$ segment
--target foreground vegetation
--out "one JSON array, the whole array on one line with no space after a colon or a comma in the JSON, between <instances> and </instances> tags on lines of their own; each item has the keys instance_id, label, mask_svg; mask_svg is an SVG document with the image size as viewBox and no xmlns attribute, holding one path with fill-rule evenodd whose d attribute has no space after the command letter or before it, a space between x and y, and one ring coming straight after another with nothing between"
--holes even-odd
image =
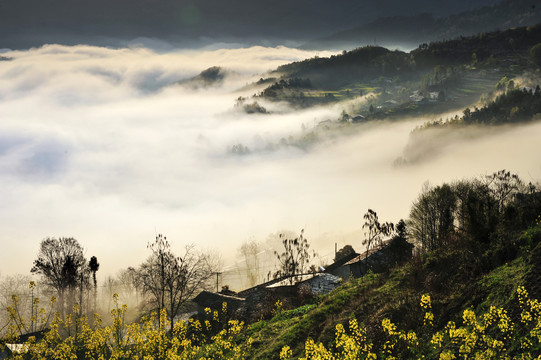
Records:
<instances>
[{"instance_id":1,"label":"foreground vegetation","mask_svg":"<svg viewBox=\"0 0 541 360\"><path fill-rule=\"evenodd\" d=\"M488 311L479 316L472 308L463 310L461 322L449 321L443 329L435 331L431 297L427 293L421 296L419 307L423 313L422 322L417 331L401 329L387 317L380 322L384 337L379 343L369 338L367 328L359 323L353 315L347 323L336 325L334 341L326 345L309 338L305 343L300 359L407 359L411 358L468 359L539 359L541 351L541 303L535 299L530 299L527 290L519 285L514 295L514 306L518 306L519 315L513 314L514 310L491 306ZM267 326L259 321L246 330L242 322L227 319L227 309L225 303L221 312L206 309L207 319L176 322L172 331L167 331L168 325L165 309L161 312L159 318L154 314L140 323L125 324L124 319L127 306L119 307L115 297L116 308L111 311L112 325L102 327L100 317L95 317L92 328L84 315L73 322L69 315L63 322L57 313L48 331L38 341L33 335L14 352L13 359L244 359L258 356L252 349L254 338L246 335L256 327ZM305 310L317 311L313 306L282 312L279 302L271 323L281 323L289 319L302 317ZM284 360L293 358L292 346L286 345L273 358ZM69 336L61 336L61 331L67 332ZM16 337L4 340L17 341Z\"/></svg>"},{"instance_id":2,"label":"foreground vegetation","mask_svg":"<svg viewBox=\"0 0 541 360\"><path fill-rule=\"evenodd\" d=\"M327 347L310 339L306 341L303 359L367 359L426 358L453 359L459 358L492 359L533 359L541 350L541 302L529 299L527 291L523 287L519 287L516 292L521 311L519 322L514 323L505 309L491 306L488 312L478 317L472 309L465 309L462 315L462 326L457 327L455 321L450 321L443 330L433 331L434 315L431 311L431 297L426 294L421 297L420 306L424 311L423 324L419 333L401 330L387 318L382 320L381 326L386 335L385 341L382 346L376 348L368 337L366 328L359 325L355 318L349 319L347 332L343 324L336 325L335 342ZM285 346L280 353L280 359L285 360L293 357L289 346Z\"/></svg>"},{"instance_id":3,"label":"foreground vegetation","mask_svg":"<svg viewBox=\"0 0 541 360\"><path fill-rule=\"evenodd\" d=\"M404 265L380 274L369 274L359 279L349 281L328 295L317 300L318 306L293 320L272 320L264 325L254 325L254 337L262 339L254 341L255 359L274 359L276 353L288 345L294 357L304 356L306 339L311 339L336 355L341 350L336 347L335 331L336 325L347 324L353 318L365 329L374 353L384 357L385 344L389 341L389 331L382 325L387 318L405 333L413 331L421 344L427 344L438 331L449 335L449 321L461 327L464 311L473 312L480 321L495 311L502 316L503 312L495 309L505 309L510 321L518 332L504 341L506 352L491 358L500 358L503 354L513 357L526 353L537 356L540 352L539 345L524 350L525 330L520 326L522 310L516 288L523 285L535 299L541 297L541 230L539 214L541 210L541 194L537 185L523 183L517 176L505 171L499 172L476 179L468 179L426 188L414 202L407 224L409 241L416 241L420 252ZM394 354L400 358L418 358L418 353L430 358L439 356L436 349L423 347L403 348ZM419 300L426 294L430 295L430 311L420 309ZM442 346L441 351L454 348L450 344ZM477 333L477 341L483 338Z\"/></svg>"},{"instance_id":4,"label":"foreground vegetation","mask_svg":"<svg viewBox=\"0 0 541 360\"><path fill-rule=\"evenodd\" d=\"M225 306L222 313L209 311L209 319L203 322L191 320L187 322L182 321L176 322L171 331L167 330L170 324L167 320L167 312L163 308L158 317L155 312L149 317L143 318L141 322L125 323L125 317L127 309L126 305L119 306L117 296L115 295L115 307L111 312L112 325L103 326L101 318L95 315L91 326L86 316L77 317L70 314L63 320L57 312L48 330L29 337L12 356L16 359L206 359L244 359L251 342L247 341L237 344L242 337L241 332L243 324L237 321L223 321L223 316L226 312ZM18 336L14 335L23 319L17 316L15 312L11 318L10 332L3 342L18 342ZM226 323L219 329L214 329L213 325ZM77 314L80 309L76 307L73 314Z\"/></svg>"},{"instance_id":5,"label":"foreground vegetation","mask_svg":"<svg viewBox=\"0 0 541 360\"><path fill-rule=\"evenodd\" d=\"M538 184L526 184L517 176L505 170L490 175L426 188L413 203L409 219L405 222L408 240L416 242L419 252L408 262L379 274L369 273L357 279L346 279L343 285L326 295L302 298L300 307L290 308L278 300L272 312L249 324L234 319L225 306L220 309L208 309L196 319L172 322L168 311L155 312L135 322L127 321L127 305L120 306L117 295L109 323L95 315L91 320L77 304L66 317L56 313L55 300L43 306L37 298L32 299L31 317L24 319L22 306L15 295L8 310L9 322L1 344L22 344L12 356L19 359L286 359L294 358L315 359L410 359L425 358L532 359L541 356L541 306L538 300L541 296L541 194Z\"/></svg>"}]
</instances>

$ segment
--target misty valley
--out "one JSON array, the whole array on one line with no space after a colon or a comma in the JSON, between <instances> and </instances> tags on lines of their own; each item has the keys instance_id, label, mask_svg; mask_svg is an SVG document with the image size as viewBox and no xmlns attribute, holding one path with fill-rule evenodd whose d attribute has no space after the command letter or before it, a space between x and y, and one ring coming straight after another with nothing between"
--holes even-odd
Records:
<instances>
[{"instance_id":1,"label":"misty valley","mask_svg":"<svg viewBox=\"0 0 541 360\"><path fill-rule=\"evenodd\" d=\"M211 0L196 3L162 0L143 17L146 1L137 1L125 15L115 3L106 17L94 5L52 4L43 22L38 15L27 14L36 23L0 39L0 322L0 359L541 359L541 15L538 4L526 0L482 1L443 6L439 15L420 11L429 4L410 2L419 13L387 13L376 6L360 20L349 17L341 6L320 3L308 12L303 4L248 4L235 0L227 10ZM22 14L22 6L10 1L0 4L6 14ZM231 25L214 16L220 11L237 20ZM6 18L0 29L17 30L16 22ZM305 16L321 23L321 29L311 31ZM282 26L272 38L269 24ZM237 5L247 16L230 13Z\"/></svg>"}]
</instances>

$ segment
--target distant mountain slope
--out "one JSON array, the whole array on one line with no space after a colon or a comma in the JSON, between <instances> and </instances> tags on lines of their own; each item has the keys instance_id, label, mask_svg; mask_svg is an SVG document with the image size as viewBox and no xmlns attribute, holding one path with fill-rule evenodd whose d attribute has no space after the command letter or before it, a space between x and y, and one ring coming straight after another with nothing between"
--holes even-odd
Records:
<instances>
[{"instance_id":1,"label":"distant mountain slope","mask_svg":"<svg viewBox=\"0 0 541 360\"><path fill-rule=\"evenodd\" d=\"M541 5L535 0L504 0L495 5L487 6L453 15L436 18L432 14L424 12L416 15L385 17L357 27L336 33L326 37L305 44L302 48L315 49L326 49L333 48L338 49L355 47L360 45L375 44L391 47L400 45L404 47L413 47L420 43L425 42L448 39L463 35L468 35L501 29L531 25L541 22Z\"/></svg>"},{"instance_id":2,"label":"distant mountain slope","mask_svg":"<svg viewBox=\"0 0 541 360\"><path fill-rule=\"evenodd\" d=\"M277 68L276 72L288 78L309 78L316 87L324 86L334 88L348 81L370 80L381 75L388 76L393 76L401 72L406 72L411 71L410 57L407 53L399 51L391 51L383 47L371 46L367 46L327 58L321 58L317 57L284 65Z\"/></svg>"},{"instance_id":3,"label":"distant mountain slope","mask_svg":"<svg viewBox=\"0 0 541 360\"><path fill-rule=\"evenodd\" d=\"M418 15L385 17L357 27L336 33L329 36L306 43L300 48L307 49L339 49L355 47L363 45L373 45L378 44L385 46L400 45L406 47L411 47L425 41L427 34L431 33L436 24L436 20L431 13L422 13Z\"/></svg>"},{"instance_id":4,"label":"distant mountain slope","mask_svg":"<svg viewBox=\"0 0 541 360\"><path fill-rule=\"evenodd\" d=\"M286 77L307 77L311 79L316 78L336 78L338 72L349 79L354 78L358 72L369 77L403 75L414 70L423 70L430 69L437 65L446 65L467 64L471 62L473 54L480 62L491 56L501 60L506 57L527 56L529 49L533 46L541 42L541 23L533 26L509 29L502 31L495 31L473 36L461 36L454 39L424 44L408 53L397 50L392 51L380 46L367 46L359 48L326 58L316 57L280 66L276 71Z\"/></svg>"},{"instance_id":5,"label":"distant mountain slope","mask_svg":"<svg viewBox=\"0 0 541 360\"><path fill-rule=\"evenodd\" d=\"M466 63L471 61L474 56L480 61L487 59L491 57L502 60L508 60L511 58L517 58L525 62L531 47L541 43L541 23L532 26L517 28L513 28L502 31L496 31L482 34L475 36L461 37L450 40L434 42L429 45L423 45L411 52L418 66L427 66L431 67L436 64L443 65Z\"/></svg>"},{"instance_id":6,"label":"distant mountain slope","mask_svg":"<svg viewBox=\"0 0 541 360\"><path fill-rule=\"evenodd\" d=\"M91 40L95 43L111 41L115 39L131 39L137 37L147 37L181 41L197 41L203 37L219 40L234 40L258 42L279 41L304 41L381 17L402 14L409 15L424 11L445 15L493 3L495 0L458 0L444 3L425 0L414 0L406 2L395 0L382 0L375 2L352 0L259 0L255 1L243 0L95 0L91 1L75 0L0 0L0 47L23 47L40 45L46 42L77 43Z\"/></svg>"},{"instance_id":7,"label":"distant mountain slope","mask_svg":"<svg viewBox=\"0 0 541 360\"><path fill-rule=\"evenodd\" d=\"M409 52L388 49L378 46L366 46L327 57L314 57L280 66L275 71L268 74L268 80L257 82L272 84L255 95L271 101L285 101L299 108L344 101L348 109L340 121L363 121L372 119L395 118L441 113L466 107L478 102L481 98L488 99L502 78L527 77L538 72L541 56L541 23L536 25L491 32L449 40L426 43ZM348 103L356 99L361 102L353 108ZM291 86L302 83L311 86ZM362 118L354 120L358 114Z\"/></svg>"}]
</instances>

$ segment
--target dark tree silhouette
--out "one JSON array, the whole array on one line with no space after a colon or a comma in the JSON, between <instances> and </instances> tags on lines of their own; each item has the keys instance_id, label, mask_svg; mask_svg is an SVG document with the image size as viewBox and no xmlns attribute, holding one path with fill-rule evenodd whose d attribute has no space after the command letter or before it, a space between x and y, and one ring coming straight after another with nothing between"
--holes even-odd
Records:
<instances>
[{"instance_id":1,"label":"dark tree silhouette","mask_svg":"<svg viewBox=\"0 0 541 360\"><path fill-rule=\"evenodd\" d=\"M99 269L100 265L98 262L97 258L94 256L90 257L89 266L90 271L92 274L94 290L94 312L95 310L97 299L97 282L96 273Z\"/></svg>"},{"instance_id":2,"label":"dark tree silhouette","mask_svg":"<svg viewBox=\"0 0 541 360\"><path fill-rule=\"evenodd\" d=\"M355 252L354 248L350 245L345 245L344 247L337 251L337 252L334 259L335 262L351 254L355 253Z\"/></svg>"},{"instance_id":3,"label":"dark tree silhouette","mask_svg":"<svg viewBox=\"0 0 541 360\"><path fill-rule=\"evenodd\" d=\"M365 263L365 271L368 271L368 258L370 249L381 245L383 240L383 236L390 236L394 230L394 224L389 222L381 223L380 224L377 213L371 209L368 210L363 217L366 220L362 228L368 230L365 233L365 240L361 243L366 246Z\"/></svg>"},{"instance_id":4,"label":"dark tree silhouette","mask_svg":"<svg viewBox=\"0 0 541 360\"><path fill-rule=\"evenodd\" d=\"M501 170L490 175L484 177L486 185L497 202L498 206L498 212L501 213L503 208L510 203L519 192L523 186L521 179L515 174L511 174L509 171Z\"/></svg>"},{"instance_id":5,"label":"dark tree silhouette","mask_svg":"<svg viewBox=\"0 0 541 360\"><path fill-rule=\"evenodd\" d=\"M83 254L83 249L76 239L72 238L47 238L41 241L38 257L34 262L31 272L42 276L46 285L50 287L56 291L58 295L58 306L61 314L64 315L67 306L72 305L75 294L75 291L78 286L82 288L80 280L85 277L86 261Z\"/></svg>"},{"instance_id":6,"label":"dark tree silhouette","mask_svg":"<svg viewBox=\"0 0 541 360\"><path fill-rule=\"evenodd\" d=\"M417 241L423 251L430 251L440 247L445 244L454 230L455 213L457 204L456 194L448 184L444 184L433 188L426 187L419 197L413 204L410 213L410 219L408 225L411 236Z\"/></svg>"},{"instance_id":7,"label":"dark tree silhouette","mask_svg":"<svg viewBox=\"0 0 541 360\"><path fill-rule=\"evenodd\" d=\"M401 265L410 258L411 258L413 245L407 242L407 229L405 221L401 219L395 226L396 233L392 238L389 245L389 251L391 259L393 265Z\"/></svg>"},{"instance_id":8,"label":"dark tree silhouette","mask_svg":"<svg viewBox=\"0 0 541 360\"><path fill-rule=\"evenodd\" d=\"M288 277L289 282L292 284L298 280L301 275L308 271L311 258L315 256L314 252L310 253L309 249L310 247L308 241L304 236L304 230L301 230L301 234L296 239L287 239L281 233L280 237L284 248L282 254L274 250L274 253L279 263L279 269L275 272L274 277L276 279L282 277Z\"/></svg>"},{"instance_id":9,"label":"dark tree silhouette","mask_svg":"<svg viewBox=\"0 0 541 360\"><path fill-rule=\"evenodd\" d=\"M89 264L90 271L92 272L93 282L94 287L95 289L97 288L97 284L96 273L99 269L100 265L98 262L97 258L94 256L93 255L90 259Z\"/></svg>"}]
</instances>

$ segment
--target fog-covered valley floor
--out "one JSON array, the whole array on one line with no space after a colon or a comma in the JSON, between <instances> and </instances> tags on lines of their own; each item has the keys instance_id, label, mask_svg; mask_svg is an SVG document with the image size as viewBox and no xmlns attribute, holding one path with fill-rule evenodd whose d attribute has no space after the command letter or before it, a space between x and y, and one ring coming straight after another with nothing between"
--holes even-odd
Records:
<instances>
[{"instance_id":1,"label":"fog-covered valley floor","mask_svg":"<svg viewBox=\"0 0 541 360\"><path fill-rule=\"evenodd\" d=\"M436 152L411 166L393 167L394 160L402 155L411 130L428 119L381 122L356 126L353 135L330 138L306 149L289 146L270 146L290 137L300 136L322 121L339 119L341 105L296 111L283 104L265 104L271 115L245 114L234 106L237 96L251 96L257 89L245 87L276 66L316 55L327 56L325 52L314 53L284 47L270 48L261 47L191 51L155 52L147 48L111 49L98 47L49 45L25 51L3 51L9 61L0 61L0 270L1 274L28 273L43 237L74 236L86 249L86 257L97 256L105 274L139 264L148 256L147 243L158 233L166 234L176 251L188 243L219 252L226 267L235 262L236 250L247 239L265 240L271 232L304 230L325 263L333 258L335 241L340 247L348 243L361 250L362 216L369 207L377 211L381 221L397 221L408 216L410 206L426 181L433 184L508 169L527 181L541 180L541 122L489 131L474 129L465 136L437 137ZM212 66L222 66L230 73L222 83L196 88L177 84ZM239 143L251 150L242 157L228 150Z\"/></svg>"}]
</instances>

